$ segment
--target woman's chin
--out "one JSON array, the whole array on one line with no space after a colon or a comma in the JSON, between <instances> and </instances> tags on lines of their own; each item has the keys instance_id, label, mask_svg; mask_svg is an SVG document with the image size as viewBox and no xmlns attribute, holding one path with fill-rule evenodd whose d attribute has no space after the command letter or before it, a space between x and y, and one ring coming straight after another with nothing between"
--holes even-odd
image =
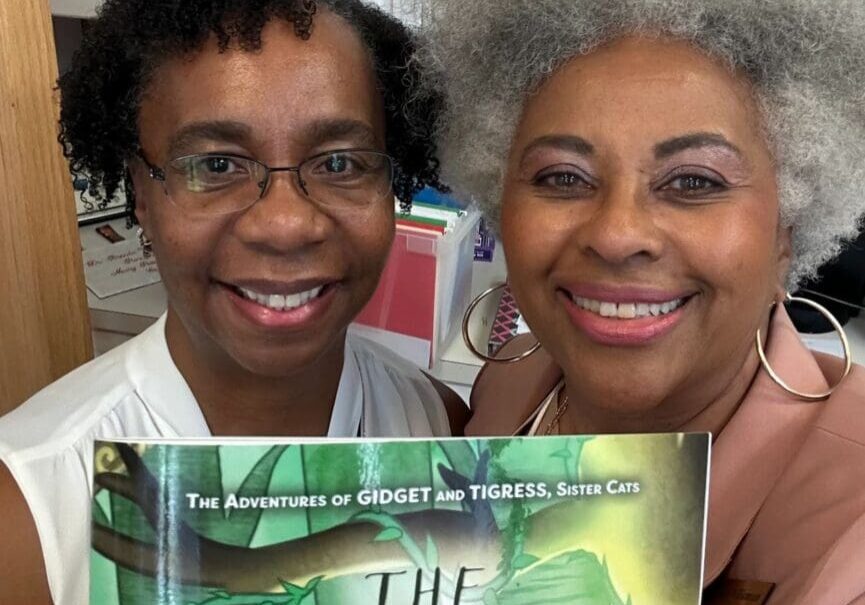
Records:
<instances>
[{"instance_id":1,"label":"woman's chin","mask_svg":"<svg viewBox=\"0 0 865 605\"><path fill-rule=\"evenodd\" d=\"M605 427L610 423L614 424L604 432L633 432L635 422L639 432L643 423L647 432L653 432L652 428L664 415L663 410L674 395L675 390L668 383L657 380L664 375L655 372L653 376L645 376L645 369L630 371L625 367L610 376L608 367L606 372L583 369L569 373L572 378L566 378L569 398L575 409L575 419L583 413L589 420L604 421ZM616 420L623 422L621 430L615 427ZM594 380L586 381L578 377L592 376Z\"/></svg>"},{"instance_id":2,"label":"woman's chin","mask_svg":"<svg viewBox=\"0 0 865 605\"><path fill-rule=\"evenodd\" d=\"M336 344L331 346L297 347L287 350L283 347L259 347L245 350L236 348L230 352L234 364L246 373L260 378L278 380L293 377L308 371L331 351L336 349ZM341 341L338 345L341 352L343 344Z\"/></svg>"}]
</instances>

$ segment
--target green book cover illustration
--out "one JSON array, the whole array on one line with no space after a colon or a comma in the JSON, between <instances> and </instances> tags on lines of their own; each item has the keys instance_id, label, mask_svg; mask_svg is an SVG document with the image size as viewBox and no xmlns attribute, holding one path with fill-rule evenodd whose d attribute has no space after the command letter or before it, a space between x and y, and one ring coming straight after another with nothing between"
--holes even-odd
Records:
<instances>
[{"instance_id":1,"label":"green book cover illustration","mask_svg":"<svg viewBox=\"0 0 865 605\"><path fill-rule=\"evenodd\" d=\"M701 600L710 442L708 433L474 439L301 441L271 440L97 442L95 453L90 605L366 605L548 605L693 605Z\"/></svg>"}]
</instances>

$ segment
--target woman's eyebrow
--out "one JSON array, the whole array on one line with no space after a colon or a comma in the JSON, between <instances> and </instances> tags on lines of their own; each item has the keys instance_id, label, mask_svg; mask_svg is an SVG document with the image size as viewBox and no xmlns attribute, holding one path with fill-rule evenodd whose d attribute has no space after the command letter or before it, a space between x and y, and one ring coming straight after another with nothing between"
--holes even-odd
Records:
<instances>
[{"instance_id":1,"label":"woman's eyebrow","mask_svg":"<svg viewBox=\"0 0 865 605\"><path fill-rule=\"evenodd\" d=\"M169 144L169 156L174 157L178 154L182 153L195 143L203 141L217 141L231 143L243 143L248 142L252 135L252 128L243 123L234 121L203 121L189 123L177 131L172 137Z\"/></svg>"},{"instance_id":2,"label":"woman's eyebrow","mask_svg":"<svg viewBox=\"0 0 865 605\"><path fill-rule=\"evenodd\" d=\"M586 156L591 156L595 153L595 149L593 145L583 138L575 135L545 135L535 139L525 147L521 159L521 164L523 164L528 156L537 149L544 148L553 148L575 153Z\"/></svg>"},{"instance_id":3,"label":"woman's eyebrow","mask_svg":"<svg viewBox=\"0 0 865 605\"><path fill-rule=\"evenodd\" d=\"M184 126L173 135L169 144L169 157L173 158L186 152L197 143L204 141L215 141L228 143L245 144L249 143L253 137L252 127L244 123L230 120L192 122ZM299 139L311 146L338 139L352 139L352 145L373 148L383 144L370 126L361 121L350 119L325 119L311 122L303 127L297 134Z\"/></svg>"},{"instance_id":4,"label":"woman's eyebrow","mask_svg":"<svg viewBox=\"0 0 865 605\"><path fill-rule=\"evenodd\" d=\"M578 153L582 155L590 155L594 154L594 146L583 138L575 135L545 135L534 140L524 149L524 155L540 147L550 147L557 148Z\"/></svg>"},{"instance_id":5,"label":"woman's eyebrow","mask_svg":"<svg viewBox=\"0 0 865 605\"><path fill-rule=\"evenodd\" d=\"M731 152L741 159L742 154L738 147L729 141L722 135L717 133L703 132L696 132L666 140L654 146L654 155L657 160L661 160L686 150L705 148L710 147L721 148Z\"/></svg>"},{"instance_id":6,"label":"woman's eyebrow","mask_svg":"<svg viewBox=\"0 0 865 605\"><path fill-rule=\"evenodd\" d=\"M351 139L353 143L361 146L373 148L384 144L369 125L361 121L352 119L324 119L314 121L303 129L302 136L311 146L338 139Z\"/></svg>"}]
</instances>

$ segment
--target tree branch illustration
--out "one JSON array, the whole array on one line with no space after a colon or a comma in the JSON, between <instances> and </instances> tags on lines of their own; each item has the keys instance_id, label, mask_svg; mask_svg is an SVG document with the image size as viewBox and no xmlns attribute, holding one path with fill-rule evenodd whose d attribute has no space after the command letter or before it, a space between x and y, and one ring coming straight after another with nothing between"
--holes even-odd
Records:
<instances>
[{"instance_id":1,"label":"tree branch illustration","mask_svg":"<svg viewBox=\"0 0 865 605\"><path fill-rule=\"evenodd\" d=\"M436 509L392 515L361 513L347 523L300 538L256 548L226 544L198 534L184 520L176 507L169 506L168 495L135 451L126 444L116 444L129 475L110 472L96 474L96 484L138 505L155 534L152 544L126 535L94 522L92 540L94 549L120 566L155 579L161 585L184 584L212 587L235 593L282 593L284 581L301 586L319 577L330 578L417 566L427 575L431 563L418 546L433 542L437 567L450 574L466 564L485 569L474 577L481 583L471 596L481 599L485 591L498 591L516 575L530 571L535 565L574 549L571 534L582 523L585 501L573 500L554 503L532 514L521 502L514 502L515 510L526 511L520 518L517 549L503 560L505 535L499 530L489 501L467 499L462 511ZM441 464L437 468L444 482L452 489L466 489L470 484L486 484L490 455L489 449L476 458L472 479ZM401 539L380 539L383 528L398 527ZM514 533L514 515L504 531ZM471 560L467 562L466 547L471 548Z\"/></svg>"},{"instance_id":2,"label":"tree branch illustration","mask_svg":"<svg viewBox=\"0 0 865 605\"><path fill-rule=\"evenodd\" d=\"M101 473L95 477L96 484L136 503L155 532L154 544L132 538L99 524L94 524L92 538L94 549L120 566L155 578L163 584L192 584L217 587L233 592L278 592L282 590L280 579L300 585L318 576L333 577L415 565L413 559L397 541L375 541L382 528L376 522L360 521L346 524L301 538L258 548L239 547L218 542L197 534L179 515L166 515L166 495L138 455L126 444L116 444L129 474ZM416 543L424 543L428 535L436 541L441 568L457 569L462 562L466 542L472 543L474 560L494 571L500 558L499 533L494 524L480 524L472 513L444 510L427 510L393 516Z\"/></svg>"}]
</instances>

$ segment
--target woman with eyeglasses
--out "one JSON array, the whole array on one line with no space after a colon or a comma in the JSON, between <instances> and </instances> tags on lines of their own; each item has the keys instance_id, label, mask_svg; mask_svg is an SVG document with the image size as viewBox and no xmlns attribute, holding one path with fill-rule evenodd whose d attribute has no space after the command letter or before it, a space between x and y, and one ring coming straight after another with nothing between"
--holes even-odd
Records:
<instances>
[{"instance_id":1,"label":"woman with eyeglasses","mask_svg":"<svg viewBox=\"0 0 865 605\"><path fill-rule=\"evenodd\" d=\"M451 391L385 349L346 334L347 327L374 292L394 235L394 196L406 203L421 186L438 184L437 165L429 135L439 105L436 98L413 89L418 78L408 63L413 47L407 31L395 20L354 0L248 2L108 0L87 33L71 72L62 78L61 140L74 172L89 175L93 192L108 197L125 185L141 229L141 244L156 256L168 297L168 313L146 332L46 388L0 422L0 603L80 605L87 601L90 481L94 439L118 437L296 436L369 437L449 435L460 431L465 408Z\"/></svg>"},{"instance_id":2,"label":"woman with eyeglasses","mask_svg":"<svg viewBox=\"0 0 865 605\"><path fill-rule=\"evenodd\" d=\"M432 0L424 53L433 83L443 86L447 110L441 122L444 178L464 194L475 195L501 233L512 293L533 335L512 343L480 375L473 390L470 434L577 434L699 431L713 433L705 568L706 603L758 602L773 605L865 605L865 369L846 360L811 352L802 344L785 310L786 294L856 235L865 209L865 3L838 0L535 0L531 2ZM640 555L676 600L677 570L666 567L660 552ZM656 524L648 530L674 536L678 528ZM640 452L632 452L636 464L645 463Z\"/></svg>"}]
</instances>

